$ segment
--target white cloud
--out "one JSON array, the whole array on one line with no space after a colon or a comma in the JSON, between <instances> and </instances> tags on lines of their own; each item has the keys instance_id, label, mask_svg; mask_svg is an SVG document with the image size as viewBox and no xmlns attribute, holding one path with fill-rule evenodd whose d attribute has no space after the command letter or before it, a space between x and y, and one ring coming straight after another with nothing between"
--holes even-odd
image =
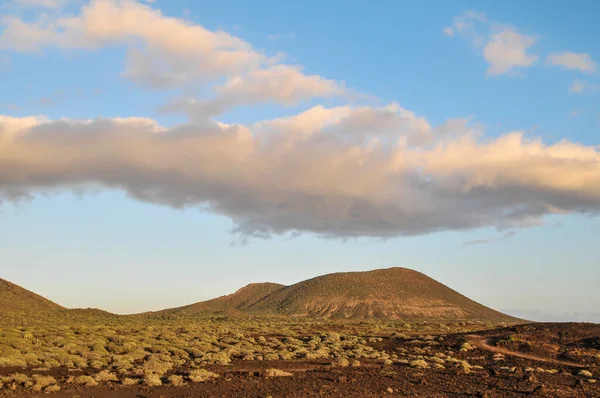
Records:
<instances>
[{"instance_id":1,"label":"white cloud","mask_svg":"<svg viewBox=\"0 0 600 398\"><path fill-rule=\"evenodd\" d=\"M483 28L487 28L489 22L486 15L484 13L468 10L462 15L453 18L453 24L443 29L443 33L448 36L452 37L456 35L466 40L476 47L481 47L485 44L486 38L479 32Z\"/></svg>"},{"instance_id":2,"label":"white cloud","mask_svg":"<svg viewBox=\"0 0 600 398\"><path fill-rule=\"evenodd\" d=\"M214 117L233 107L268 102L291 107L316 98L349 97L344 83L305 72L302 67L283 63L283 58L266 56L238 37L164 15L147 5L131 0L94 0L73 17L45 15L34 21L24 21L12 15L1 18L0 47L29 52L47 48L91 50L106 46L122 46L127 54L123 75L147 86L162 88L201 86L203 95L184 96L165 107L166 111L185 111L191 123L167 128L147 118L111 118L87 120L0 117L0 197L11 200L39 192L81 189L92 186L123 190L138 200L175 207L198 207L232 218L237 232L247 236L308 232L330 237L371 236L384 237L493 226L501 229L536 226L547 213L600 211L600 155L597 148L564 142L547 145L538 140L526 140L521 132L512 132L493 139L483 139L482 130L467 118L450 119L441 125L432 125L427 119L395 103L379 106L315 106L295 115L243 125L221 123ZM446 29L444 33L469 39L490 64L489 74L514 73L515 68L531 66L537 59L527 52L536 40L513 29L491 24L483 13L468 12ZM479 34L481 26L492 29L489 34Z\"/></svg>"},{"instance_id":3,"label":"white cloud","mask_svg":"<svg viewBox=\"0 0 600 398\"><path fill-rule=\"evenodd\" d=\"M569 92L576 93L580 93L584 91L586 82L581 81L576 79L573 83L569 88Z\"/></svg>"},{"instance_id":4,"label":"white cloud","mask_svg":"<svg viewBox=\"0 0 600 398\"><path fill-rule=\"evenodd\" d=\"M254 70L245 75L231 77L223 84L215 87L215 97L205 100L199 100L195 98L179 98L163 107L163 111L187 113L193 119L203 119L209 116L214 116L236 106L267 102L271 102L291 106L296 105L302 101L317 98L328 98L345 95L346 91L343 83L324 78L318 75L305 75L299 67L287 65L276 65L268 68Z\"/></svg>"},{"instance_id":5,"label":"white cloud","mask_svg":"<svg viewBox=\"0 0 600 398\"><path fill-rule=\"evenodd\" d=\"M536 42L534 37L521 34L506 28L491 35L489 40L485 45L483 54L485 59L489 65L487 72L488 75L495 75L508 73L519 67L525 68L534 65L537 61L539 57L527 53L528 49Z\"/></svg>"},{"instance_id":6,"label":"white cloud","mask_svg":"<svg viewBox=\"0 0 600 398\"><path fill-rule=\"evenodd\" d=\"M572 69L584 72L594 72L598 66L592 59L590 55L586 53L578 53L566 51L564 52L560 52L552 53L547 56L546 61L548 64L560 66L566 69Z\"/></svg>"},{"instance_id":7,"label":"white cloud","mask_svg":"<svg viewBox=\"0 0 600 398\"><path fill-rule=\"evenodd\" d=\"M254 49L250 44L239 38L223 31L211 31L191 22L167 16L148 5L131 0L94 0L82 8L80 14L72 17L57 17L45 15L34 21L25 21L15 16L8 16L1 19L0 24L5 27L0 36L0 48L11 49L26 52L36 51L46 47L93 50L101 47L115 45L125 46L127 52L123 76L143 85L157 89L201 87L213 94L200 102L214 113L219 113L231 106L270 101L286 105L291 105L313 97L329 97L342 95L345 91L343 84L314 74L310 75L304 74L300 66L282 64L282 54L269 57Z\"/></svg>"},{"instance_id":8,"label":"white cloud","mask_svg":"<svg viewBox=\"0 0 600 398\"><path fill-rule=\"evenodd\" d=\"M48 46L53 45L56 38L55 32L51 26L46 23L47 17L38 21L27 23L16 17L12 16L0 16L0 26L5 26L0 36L0 49L12 49L23 52L32 52L40 50L44 46Z\"/></svg>"},{"instance_id":9,"label":"white cloud","mask_svg":"<svg viewBox=\"0 0 600 398\"><path fill-rule=\"evenodd\" d=\"M232 218L236 231L246 236L308 232L330 237L371 236L384 237L493 226L500 229L536 226L547 213L600 211L600 154L598 148L563 142L545 146L540 140L526 140L521 132L514 132L492 139L482 139L465 123L451 123L453 133L449 135L445 126L433 127L423 118L394 104L382 108L316 107L296 116L243 126L209 122L165 128L148 119L57 120L0 118L0 194L10 199L37 192L77 189L94 186L123 190L139 200L176 207L196 206ZM407 136L421 136L424 130L432 132L432 137L424 142L408 143Z\"/></svg>"},{"instance_id":10,"label":"white cloud","mask_svg":"<svg viewBox=\"0 0 600 398\"><path fill-rule=\"evenodd\" d=\"M519 32L516 28L490 21L484 13L468 11L462 15L454 18L451 26L445 28L443 32L448 36L458 36L466 40L475 48L483 53L484 58L488 64L487 75L515 74L515 68L525 68L533 66L538 61L538 56L528 52L535 43L537 38Z\"/></svg>"},{"instance_id":11,"label":"white cloud","mask_svg":"<svg viewBox=\"0 0 600 398\"><path fill-rule=\"evenodd\" d=\"M571 86L569 88L569 92L573 93L578 94L585 92L595 92L600 91L600 84L590 82L577 79L575 79Z\"/></svg>"},{"instance_id":12,"label":"white cloud","mask_svg":"<svg viewBox=\"0 0 600 398\"><path fill-rule=\"evenodd\" d=\"M43 116L15 117L0 115L0 143L2 140L6 140L14 138L16 134L21 133L28 130L33 127L38 126L42 124L48 120Z\"/></svg>"}]
</instances>

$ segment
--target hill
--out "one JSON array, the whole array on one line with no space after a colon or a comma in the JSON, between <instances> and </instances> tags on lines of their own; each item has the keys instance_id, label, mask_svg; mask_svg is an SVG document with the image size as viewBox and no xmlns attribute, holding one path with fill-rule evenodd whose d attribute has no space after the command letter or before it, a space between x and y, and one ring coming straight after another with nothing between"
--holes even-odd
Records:
<instances>
[{"instance_id":1,"label":"hill","mask_svg":"<svg viewBox=\"0 0 600 398\"><path fill-rule=\"evenodd\" d=\"M184 312L218 312L239 311L249 314L299 316L333 318L367 319L440 320L483 320L513 322L517 319L486 307L472 300L419 272L404 268L391 268L371 271L335 273L317 277L288 286L273 284L253 284L239 290L234 294L180 308L162 311L162 313Z\"/></svg>"},{"instance_id":2,"label":"hill","mask_svg":"<svg viewBox=\"0 0 600 398\"><path fill-rule=\"evenodd\" d=\"M335 273L314 278L283 288L250 307L254 312L334 318L369 318L449 320L454 319L503 320L515 320L513 318L484 306L462 295L446 286L419 272L404 268L391 268L364 272Z\"/></svg>"},{"instance_id":3,"label":"hill","mask_svg":"<svg viewBox=\"0 0 600 398\"><path fill-rule=\"evenodd\" d=\"M0 279L0 314L4 316L31 315L44 314L63 309L61 306L32 292L5 280Z\"/></svg>"},{"instance_id":4,"label":"hill","mask_svg":"<svg viewBox=\"0 0 600 398\"><path fill-rule=\"evenodd\" d=\"M222 296L217 298L202 302L195 303L190 305L156 312L155 314L184 313L189 314L193 313L214 312L237 312L247 310L259 301L263 299L267 296L285 287L284 285L273 283L252 283L238 290L233 294Z\"/></svg>"}]
</instances>

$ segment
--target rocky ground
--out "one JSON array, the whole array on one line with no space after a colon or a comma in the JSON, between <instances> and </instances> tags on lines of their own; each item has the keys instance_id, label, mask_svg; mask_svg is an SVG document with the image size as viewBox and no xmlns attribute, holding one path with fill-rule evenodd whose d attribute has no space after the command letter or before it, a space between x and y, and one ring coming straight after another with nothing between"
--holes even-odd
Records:
<instances>
[{"instance_id":1,"label":"rocky ground","mask_svg":"<svg viewBox=\"0 0 600 398\"><path fill-rule=\"evenodd\" d=\"M136 383L127 387L119 380L101 382L92 388L71 382L77 374L91 374L89 370L56 368L42 372L58 381L62 390L56 392L28 391L20 388L0 390L5 395L28 397L157 397L378 397L382 396L447 397L600 397L600 357L600 325L570 323L566 324L533 324L490 330L471 331L456 333L451 331L422 334L405 332L371 337L368 344L376 351L389 354L388 358L349 360L340 359L234 360L227 365L209 364L203 368L216 375L200 382L190 381L191 370L185 364L174 369L170 374L181 377L180 384L164 375L162 385L153 387ZM20 369L4 367L0 371L5 377L18 371L22 374L31 375L41 372L31 369Z\"/></svg>"}]
</instances>

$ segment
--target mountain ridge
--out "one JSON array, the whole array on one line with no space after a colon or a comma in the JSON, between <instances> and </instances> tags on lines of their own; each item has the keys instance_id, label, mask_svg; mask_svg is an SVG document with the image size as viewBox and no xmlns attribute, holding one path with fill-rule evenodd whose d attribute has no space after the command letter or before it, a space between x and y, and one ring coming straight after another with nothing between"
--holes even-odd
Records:
<instances>
[{"instance_id":1,"label":"mountain ridge","mask_svg":"<svg viewBox=\"0 0 600 398\"><path fill-rule=\"evenodd\" d=\"M255 316L280 316L343 319L382 319L443 321L452 320L476 320L502 322L515 322L521 320L482 305L417 271L400 267L392 267L367 271L333 273L314 277L288 286L270 282L248 284L231 294L183 306L131 315L169 316L174 315L214 314ZM93 309L68 309L13 283L0 279L0 314L10 316L45 315L59 312L73 317L118 316L101 310Z\"/></svg>"},{"instance_id":2,"label":"mountain ridge","mask_svg":"<svg viewBox=\"0 0 600 398\"><path fill-rule=\"evenodd\" d=\"M284 285L267 282L261 283L251 283L239 289L235 292L231 294L222 296L204 301L198 302L184 306L171 309L166 309L152 312L149 314L190 313L219 312L237 313L245 310L268 295L286 286Z\"/></svg>"}]
</instances>

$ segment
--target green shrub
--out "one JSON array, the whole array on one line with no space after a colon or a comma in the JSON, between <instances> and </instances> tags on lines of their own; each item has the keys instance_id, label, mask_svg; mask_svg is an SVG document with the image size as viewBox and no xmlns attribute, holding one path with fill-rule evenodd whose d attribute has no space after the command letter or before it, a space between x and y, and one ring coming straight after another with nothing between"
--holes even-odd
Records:
<instances>
[{"instance_id":1,"label":"green shrub","mask_svg":"<svg viewBox=\"0 0 600 398\"><path fill-rule=\"evenodd\" d=\"M410 367L415 368L424 369L429 367L428 363L424 360L420 359L416 360L414 360L409 363Z\"/></svg>"},{"instance_id":2,"label":"green shrub","mask_svg":"<svg viewBox=\"0 0 600 398\"><path fill-rule=\"evenodd\" d=\"M138 384L138 380L130 378L124 378L122 381L122 385L127 386L134 385Z\"/></svg>"},{"instance_id":3,"label":"green shrub","mask_svg":"<svg viewBox=\"0 0 600 398\"><path fill-rule=\"evenodd\" d=\"M89 387L97 386L98 382L91 377L86 375L79 375L81 376L77 376L74 380L75 383Z\"/></svg>"},{"instance_id":4,"label":"green shrub","mask_svg":"<svg viewBox=\"0 0 600 398\"><path fill-rule=\"evenodd\" d=\"M101 372L97 373L94 377L94 378L97 382L118 381L119 381L118 377L113 373L108 370L102 370Z\"/></svg>"},{"instance_id":5,"label":"green shrub","mask_svg":"<svg viewBox=\"0 0 600 398\"><path fill-rule=\"evenodd\" d=\"M178 387L178 386L182 386L185 384L182 376L178 375L172 375L168 377L168 380L171 385Z\"/></svg>"},{"instance_id":6,"label":"green shrub","mask_svg":"<svg viewBox=\"0 0 600 398\"><path fill-rule=\"evenodd\" d=\"M161 376L173 368L173 363L162 360L160 357L153 355L149 360L142 365L142 370L144 375L157 375Z\"/></svg>"},{"instance_id":7,"label":"green shrub","mask_svg":"<svg viewBox=\"0 0 600 398\"><path fill-rule=\"evenodd\" d=\"M57 384L52 384L54 385L47 386L44 390L44 392L48 393L57 392L61 390L61 387Z\"/></svg>"},{"instance_id":8,"label":"green shrub","mask_svg":"<svg viewBox=\"0 0 600 398\"><path fill-rule=\"evenodd\" d=\"M279 355L275 353L268 353L264 355L264 360L275 361L280 359Z\"/></svg>"},{"instance_id":9,"label":"green shrub","mask_svg":"<svg viewBox=\"0 0 600 398\"><path fill-rule=\"evenodd\" d=\"M211 372L205 369L197 369L192 371L191 371L188 376L191 381L196 383L205 382L219 377L219 375L213 372Z\"/></svg>"},{"instance_id":10,"label":"green shrub","mask_svg":"<svg viewBox=\"0 0 600 398\"><path fill-rule=\"evenodd\" d=\"M162 383L161 379L158 375L154 374L149 374L144 377L142 381L144 382L142 383L148 386L158 386L162 385Z\"/></svg>"},{"instance_id":11,"label":"green shrub","mask_svg":"<svg viewBox=\"0 0 600 398\"><path fill-rule=\"evenodd\" d=\"M32 374L33 384L33 390L38 392L43 390L44 388L57 383L56 379L54 377L50 376L35 374L33 376Z\"/></svg>"}]
</instances>

